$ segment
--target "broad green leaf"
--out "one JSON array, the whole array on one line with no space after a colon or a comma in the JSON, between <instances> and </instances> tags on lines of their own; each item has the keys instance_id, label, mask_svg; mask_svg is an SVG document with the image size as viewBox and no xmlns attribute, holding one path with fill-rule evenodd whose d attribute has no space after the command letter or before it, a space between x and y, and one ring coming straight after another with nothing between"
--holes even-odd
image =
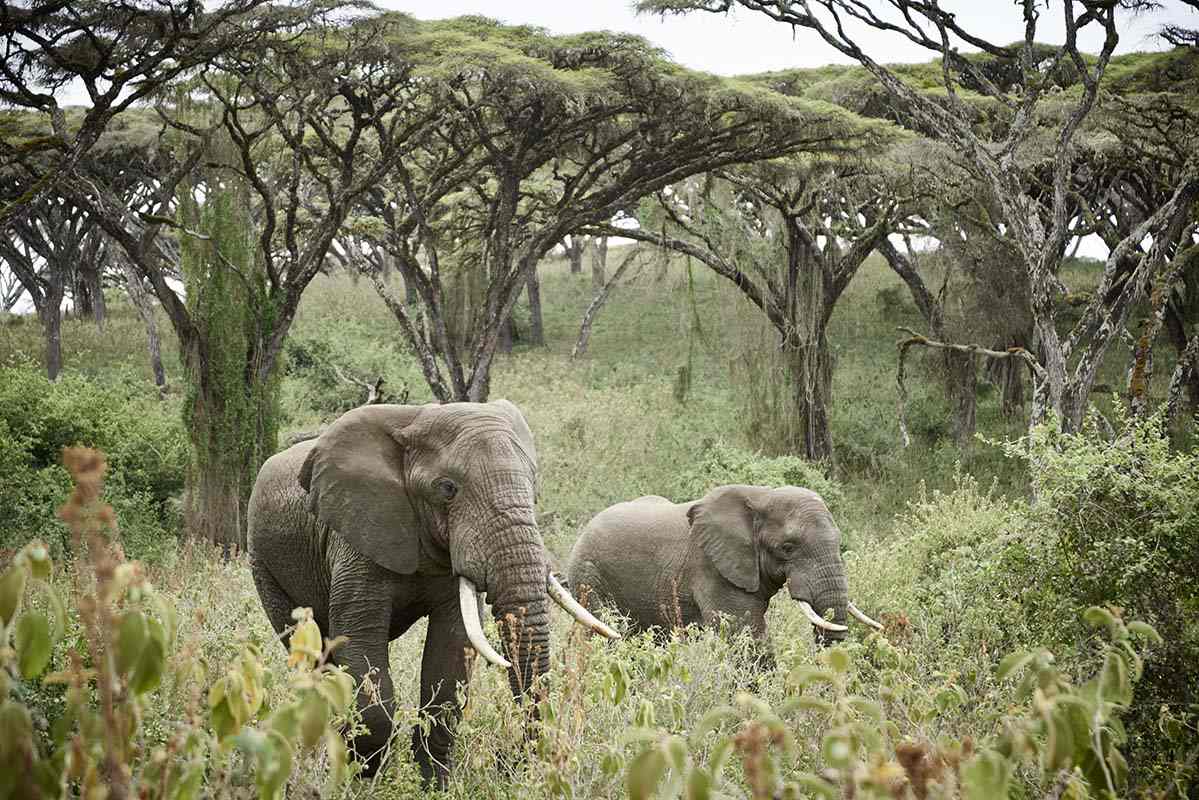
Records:
<instances>
[{"instance_id":1,"label":"broad green leaf","mask_svg":"<svg viewBox=\"0 0 1199 800\"><path fill-rule=\"evenodd\" d=\"M855 696L850 698L848 702L850 706L862 716L876 722L880 722L884 719L884 714L880 705L867 699Z\"/></svg>"},{"instance_id":2,"label":"broad green leaf","mask_svg":"<svg viewBox=\"0 0 1199 800\"><path fill-rule=\"evenodd\" d=\"M25 751L33 747L33 728L31 716L25 706L12 700L6 700L0 706L0 763L6 763L13 754Z\"/></svg>"},{"instance_id":3,"label":"broad green leaf","mask_svg":"<svg viewBox=\"0 0 1199 800\"><path fill-rule=\"evenodd\" d=\"M299 705L293 703L277 710L269 719L268 724L270 728L277 731L286 739L290 741L299 738L300 732Z\"/></svg>"},{"instance_id":4,"label":"broad green leaf","mask_svg":"<svg viewBox=\"0 0 1199 800\"><path fill-rule=\"evenodd\" d=\"M667 768L666 759L660 748L653 747L645 751L635 758L629 766L626 775L626 786L630 800L649 800L653 795Z\"/></svg>"},{"instance_id":5,"label":"broad green leaf","mask_svg":"<svg viewBox=\"0 0 1199 800\"><path fill-rule=\"evenodd\" d=\"M832 683L834 679L833 673L828 670L804 664L801 664L792 669L788 676L788 682L801 690L811 683Z\"/></svg>"},{"instance_id":6,"label":"broad green leaf","mask_svg":"<svg viewBox=\"0 0 1199 800\"><path fill-rule=\"evenodd\" d=\"M129 689L139 696L154 690L160 685L165 666L166 656L163 643L151 633L145 644L129 682Z\"/></svg>"},{"instance_id":7,"label":"broad green leaf","mask_svg":"<svg viewBox=\"0 0 1199 800\"><path fill-rule=\"evenodd\" d=\"M201 763L190 766L179 781L175 785L171 800L194 800L198 798L206 768L205 764Z\"/></svg>"},{"instance_id":8,"label":"broad green leaf","mask_svg":"<svg viewBox=\"0 0 1199 800\"><path fill-rule=\"evenodd\" d=\"M116 667L119 674L126 675L130 673L138 663L149 636L149 631L143 614L136 610L130 610L125 613L119 622L116 639Z\"/></svg>"},{"instance_id":9,"label":"broad green leaf","mask_svg":"<svg viewBox=\"0 0 1199 800\"><path fill-rule=\"evenodd\" d=\"M47 548L39 541L35 541L26 546L24 550L33 578L43 581L48 581L52 574L52 563Z\"/></svg>"},{"instance_id":10,"label":"broad green leaf","mask_svg":"<svg viewBox=\"0 0 1199 800\"><path fill-rule=\"evenodd\" d=\"M52 650L52 643L50 635L50 625L45 615L38 611L27 611L17 622L14 638L14 644L17 652L20 671L23 678L30 680L40 675L49 662Z\"/></svg>"},{"instance_id":11,"label":"broad green leaf","mask_svg":"<svg viewBox=\"0 0 1199 800\"><path fill-rule=\"evenodd\" d=\"M1103 700L1120 705L1125 706L1131 702L1132 696L1132 688L1127 671L1127 664L1121 656L1113 652L1108 652L1105 658L1100 677L1101 696Z\"/></svg>"},{"instance_id":12,"label":"broad green leaf","mask_svg":"<svg viewBox=\"0 0 1199 800\"><path fill-rule=\"evenodd\" d=\"M673 769L680 775L682 775L686 767L688 755L687 747L685 741L677 736L669 736L663 743L663 749L668 758L668 762Z\"/></svg>"},{"instance_id":13,"label":"broad green leaf","mask_svg":"<svg viewBox=\"0 0 1199 800\"><path fill-rule=\"evenodd\" d=\"M1162 644L1164 641L1158 632L1149 624L1139 620L1135 620L1126 624L1130 633L1149 640L1156 644Z\"/></svg>"},{"instance_id":14,"label":"broad green leaf","mask_svg":"<svg viewBox=\"0 0 1199 800\"><path fill-rule=\"evenodd\" d=\"M1072 765L1074 760L1074 740L1070 722L1063 708L1057 706L1045 716L1047 736L1044 754L1046 771L1053 772Z\"/></svg>"},{"instance_id":15,"label":"broad green leaf","mask_svg":"<svg viewBox=\"0 0 1199 800\"><path fill-rule=\"evenodd\" d=\"M1004 657L1001 661L996 674L998 680L1002 681L1010 675L1022 669L1034 659L1035 653L1028 651L1016 651Z\"/></svg>"},{"instance_id":16,"label":"broad green leaf","mask_svg":"<svg viewBox=\"0 0 1199 800\"><path fill-rule=\"evenodd\" d=\"M991 750L985 750L980 752L962 767L963 797L967 800L990 800L1007 797L1011 774L1011 764L998 753Z\"/></svg>"},{"instance_id":17,"label":"broad green leaf","mask_svg":"<svg viewBox=\"0 0 1199 800\"><path fill-rule=\"evenodd\" d=\"M735 743L732 737L727 737L719 742L713 750L709 765L710 772L714 777L719 777L723 769L726 762L733 752Z\"/></svg>"},{"instance_id":18,"label":"broad green leaf","mask_svg":"<svg viewBox=\"0 0 1199 800\"><path fill-rule=\"evenodd\" d=\"M290 775L292 763L292 755L289 743L276 732L266 734L266 745L258 752L256 780L261 800L275 800L282 797L282 792Z\"/></svg>"},{"instance_id":19,"label":"broad green leaf","mask_svg":"<svg viewBox=\"0 0 1199 800\"><path fill-rule=\"evenodd\" d=\"M318 685L318 689L330 703L335 713L345 713L354 698L354 679L348 672L338 669L325 673Z\"/></svg>"},{"instance_id":20,"label":"broad green leaf","mask_svg":"<svg viewBox=\"0 0 1199 800\"><path fill-rule=\"evenodd\" d=\"M828 650L825 655L827 662L832 670L838 674L844 674L848 672L850 666L851 660L849 653L845 648L838 646Z\"/></svg>"},{"instance_id":21,"label":"broad green leaf","mask_svg":"<svg viewBox=\"0 0 1199 800\"><path fill-rule=\"evenodd\" d=\"M610 750L606 752L601 760L601 771L606 777L611 778L618 774L624 766L624 758L618 753Z\"/></svg>"},{"instance_id":22,"label":"broad green leaf","mask_svg":"<svg viewBox=\"0 0 1199 800\"><path fill-rule=\"evenodd\" d=\"M704 769L696 767L692 769L687 777L685 800L709 800L712 795L712 790L714 782L710 774Z\"/></svg>"},{"instance_id":23,"label":"broad green leaf","mask_svg":"<svg viewBox=\"0 0 1199 800\"><path fill-rule=\"evenodd\" d=\"M810 695L801 695L797 697L791 698L784 703L781 711L785 714L800 709L811 711L827 715L831 714L834 710L834 705L830 702L823 699Z\"/></svg>"},{"instance_id":24,"label":"broad green leaf","mask_svg":"<svg viewBox=\"0 0 1199 800\"><path fill-rule=\"evenodd\" d=\"M330 730L325 733L326 749L328 757L329 768L324 797L335 797L339 795L339 790L348 778L348 751L342 736L335 731Z\"/></svg>"},{"instance_id":25,"label":"broad green leaf","mask_svg":"<svg viewBox=\"0 0 1199 800\"><path fill-rule=\"evenodd\" d=\"M1085 611L1083 615L1084 621L1093 628L1106 627L1110 630L1114 629L1116 619L1112 613L1106 609L1096 606L1092 606Z\"/></svg>"},{"instance_id":26,"label":"broad green leaf","mask_svg":"<svg viewBox=\"0 0 1199 800\"><path fill-rule=\"evenodd\" d=\"M10 624L18 608L23 595L26 578L26 571L14 565L9 567L0 578L0 624L6 626Z\"/></svg>"},{"instance_id":27,"label":"broad green leaf","mask_svg":"<svg viewBox=\"0 0 1199 800\"><path fill-rule=\"evenodd\" d=\"M327 727L330 719L328 702L317 692L310 690L304 693L300 700L300 710L299 715L301 740L305 747L313 747L319 742Z\"/></svg>"}]
</instances>

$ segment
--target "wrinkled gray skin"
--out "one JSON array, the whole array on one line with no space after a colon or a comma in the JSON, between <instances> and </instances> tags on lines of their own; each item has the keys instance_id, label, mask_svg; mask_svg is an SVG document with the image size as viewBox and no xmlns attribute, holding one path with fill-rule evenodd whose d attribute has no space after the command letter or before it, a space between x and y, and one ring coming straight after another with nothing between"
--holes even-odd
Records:
<instances>
[{"instance_id":1,"label":"wrinkled gray skin","mask_svg":"<svg viewBox=\"0 0 1199 800\"><path fill-rule=\"evenodd\" d=\"M832 621L845 626L848 600L846 576L840 553L840 533L821 497L810 490L794 487L772 488L742 485L717 486L699 501L676 504L656 495L611 506L592 519L576 541L566 565L572 594L591 605L608 602L630 618L635 627L669 629L697 623L711 625L725 614L735 626L748 627L761 643L767 636L765 614L770 600L785 584L793 599L807 601L820 615L832 607ZM843 638L845 633L815 630L818 643Z\"/></svg>"},{"instance_id":2,"label":"wrinkled gray skin","mask_svg":"<svg viewBox=\"0 0 1199 800\"><path fill-rule=\"evenodd\" d=\"M369 731L351 743L368 776L377 770L392 730L393 684L388 669L388 644L424 616L429 620L421 667L420 705L432 709L432 729L426 737L417 726L411 744L425 780L446 781L454 728L461 713L455 698L456 683L468 680L465 656L469 646L459 607L458 576L464 576L489 597L498 624L513 693L519 700L548 668L547 560L534 517L536 459L532 435L518 408L504 400L496 402L414 406L372 405L346 412L317 439L300 443L266 461L257 478L249 504L249 545L253 575L263 607L277 633L292 625L292 608L311 607L324 637L348 636L333 658L359 680L372 668L381 704L360 691L357 702ZM508 614L519 621L511 631Z\"/></svg>"}]
</instances>

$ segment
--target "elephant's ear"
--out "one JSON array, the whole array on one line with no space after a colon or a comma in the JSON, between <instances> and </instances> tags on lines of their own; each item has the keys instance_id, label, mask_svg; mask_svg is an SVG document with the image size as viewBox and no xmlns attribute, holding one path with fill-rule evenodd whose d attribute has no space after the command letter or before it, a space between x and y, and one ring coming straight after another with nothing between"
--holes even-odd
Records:
<instances>
[{"instance_id":1,"label":"elephant's ear","mask_svg":"<svg viewBox=\"0 0 1199 800\"><path fill-rule=\"evenodd\" d=\"M762 487L738 485L718 487L693 505L687 512L692 535L698 539L706 555L724 578L747 592L757 592L759 587L759 565L755 524L755 504L760 508L768 490Z\"/></svg>"},{"instance_id":2,"label":"elephant's ear","mask_svg":"<svg viewBox=\"0 0 1199 800\"><path fill-rule=\"evenodd\" d=\"M406 490L403 467L405 450L403 430L424 410L421 406L371 405L355 409L341 416L315 441L299 474L300 485L308 494L309 509L322 523L334 529L356 550L374 562L394 572L411 575L417 569L420 551L419 519Z\"/></svg>"},{"instance_id":3,"label":"elephant's ear","mask_svg":"<svg viewBox=\"0 0 1199 800\"><path fill-rule=\"evenodd\" d=\"M536 472L537 466L537 457L533 434L523 414L515 404L505 399L491 401L490 405L494 406L510 420L522 448L531 461Z\"/></svg>"}]
</instances>

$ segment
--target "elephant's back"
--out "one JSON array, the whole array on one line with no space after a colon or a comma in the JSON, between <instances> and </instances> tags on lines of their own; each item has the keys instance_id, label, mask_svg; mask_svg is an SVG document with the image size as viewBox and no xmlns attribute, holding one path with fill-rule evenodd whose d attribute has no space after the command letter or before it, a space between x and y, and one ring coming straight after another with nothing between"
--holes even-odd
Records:
<instances>
[{"instance_id":1,"label":"elephant's back","mask_svg":"<svg viewBox=\"0 0 1199 800\"><path fill-rule=\"evenodd\" d=\"M585 526L571 552L567 565L567 573L573 590L590 590L635 618L645 618L646 624L656 624L658 603L651 588L660 583L665 573L676 571L681 567L680 559L686 552L689 533L686 516L687 504L679 505L657 496L648 496L614 505L600 512Z\"/></svg>"}]
</instances>

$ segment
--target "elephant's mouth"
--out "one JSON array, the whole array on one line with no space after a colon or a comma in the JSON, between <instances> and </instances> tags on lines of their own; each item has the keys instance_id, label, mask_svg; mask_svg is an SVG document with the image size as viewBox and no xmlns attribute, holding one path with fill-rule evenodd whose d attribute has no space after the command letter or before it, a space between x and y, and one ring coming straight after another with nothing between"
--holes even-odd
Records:
<instances>
[{"instance_id":1,"label":"elephant's mouth","mask_svg":"<svg viewBox=\"0 0 1199 800\"><path fill-rule=\"evenodd\" d=\"M464 576L459 576L459 592L460 610L467 635L471 645L479 654L491 664L507 669L513 665L497 651L486 638L480 622L478 602L478 592L473 582ZM621 639L620 634L592 615L563 587L556 577L551 574L547 576L546 590L550 598L584 626L610 639Z\"/></svg>"}]
</instances>

